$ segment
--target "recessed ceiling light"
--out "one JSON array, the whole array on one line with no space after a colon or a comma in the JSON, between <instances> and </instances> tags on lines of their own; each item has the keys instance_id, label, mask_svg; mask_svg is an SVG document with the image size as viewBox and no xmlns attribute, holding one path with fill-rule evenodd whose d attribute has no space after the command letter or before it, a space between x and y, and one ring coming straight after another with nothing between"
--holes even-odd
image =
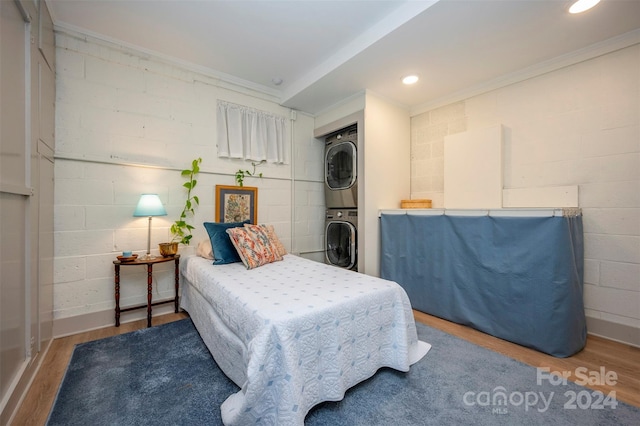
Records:
<instances>
[{"instance_id":1,"label":"recessed ceiling light","mask_svg":"<svg viewBox=\"0 0 640 426\"><path fill-rule=\"evenodd\" d=\"M419 77L416 75L410 75L403 78L402 81L405 85L409 85L414 84L419 80Z\"/></svg>"},{"instance_id":2,"label":"recessed ceiling light","mask_svg":"<svg viewBox=\"0 0 640 426\"><path fill-rule=\"evenodd\" d=\"M577 1L573 3L569 10L570 13L575 14L583 12L590 9L596 5L601 1L599 0L577 0Z\"/></svg>"},{"instance_id":3,"label":"recessed ceiling light","mask_svg":"<svg viewBox=\"0 0 640 426\"><path fill-rule=\"evenodd\" d=\"M272 78L272 83L277 86L281 85L283 83L283 79L281 78L275 77L277 78Z\"/></svg>"}]
</instances>

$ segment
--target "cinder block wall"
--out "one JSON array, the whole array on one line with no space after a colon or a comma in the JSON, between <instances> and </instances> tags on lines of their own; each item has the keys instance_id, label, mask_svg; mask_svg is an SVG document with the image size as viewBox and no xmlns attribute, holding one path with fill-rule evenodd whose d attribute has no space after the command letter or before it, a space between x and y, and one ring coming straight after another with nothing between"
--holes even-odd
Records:
<instances>
[{"instance_id":1,"label":"cinder block wall","mask_svg":"<svg viewBox=\"0 0 640 426\"><path fill-rule=\"evenodd\" d=\"M54 332L58 335L113 323L114 291L112 260L125 249L144 254L147 243L147 218L134 218L132 214L141 193L159 193L169 215L152 219L151 249L157 254L157 243L169 240L169 227L182 210L185 196L180 170L189 167L193 158L203 158L196 191L201 203L191 223L196 226L192 246L179 249L183 255L194 253L197 243L208 236L201 223L215 219L215 184L235 185L234 174L238 169L252 169L251 162L216 158L216 103L219 99L290 117L290 110L279 106L270 96L226 82L190 69L186 64L171 63L80 34L59 31L56 36L57 68L55 193ZM291 123L293 147L288 165L261 165L257 170L264 178L246 178L244 185L258 187L258 222L272 224L289 251L314 258L323 248L324 204L322 166L323 144L313 138L314 118L299 112ZM124 267L121 271L121 306L146 302L146 273L142 267ZM166 263L154 266L154 300L171 297L173 292L173 264Z\"/></svg>"},{"instance_id":2,"label":"cinder block wall","mask_svg":"<svg viewBox=\"0 0 640 426\"><path fill-rule=\"evenodd\" d=\"M412 198L433 198L435 207L443 207L444 137L449 134L500 124L507 128L504 149L504 188L533 188L569 185L577 185L579 189L579 204L583 211L585 247L585 304L587 311L589 331L640 346L640 44L624 49L412 117Z\"/></svg>"}]
</instances>

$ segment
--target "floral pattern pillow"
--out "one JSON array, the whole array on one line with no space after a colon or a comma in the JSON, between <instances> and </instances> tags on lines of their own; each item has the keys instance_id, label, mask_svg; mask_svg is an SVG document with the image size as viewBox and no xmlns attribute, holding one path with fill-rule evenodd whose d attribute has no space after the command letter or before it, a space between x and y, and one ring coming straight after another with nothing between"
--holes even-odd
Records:
<instances>
[{"instance_id":1,"label":"floral pattern pillow","mask_svg":"<svg viewBox=\"0 0 640 426\"><path fill-rule=\"evenodd\" d=\"M231 228L226 231L229 236L232 243L236 249L240 258L247 269L253 269L266 264L282 260L282 258L272 246L267 235L261 227L256 225L252 225L244 228Z\"/></svg>"},{"instance_id":2,"label":"floral pattern pillow","mask_svg":"<svg viewBox=\"0 0 640 426\"><path fill-rule=\"evenodd\" d=\"M277 236L273 225L266 225L257 225L262 228L271 244L273 249L279 254L277 255L283 256L287 253L286 249ZM245 224L244 227L252 227L256 225Z\"/></svg>"}]
</instances>

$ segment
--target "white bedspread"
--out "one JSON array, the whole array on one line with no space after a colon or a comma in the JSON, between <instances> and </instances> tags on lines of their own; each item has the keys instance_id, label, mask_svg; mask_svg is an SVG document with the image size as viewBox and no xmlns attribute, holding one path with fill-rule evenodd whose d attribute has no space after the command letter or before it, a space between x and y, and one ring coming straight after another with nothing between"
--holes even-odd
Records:
<instances>
[{"instance_id":1,"label":"white bedspread","mask_svg":"<svg viewBox=\"0 0 640 426\"><path fill-rule=\"evenodd\" d=\"M209 260L194 256L188 257L181 262L182 277L202 294L228 329L238 337L243 353L239 364L242 371L234 376L242 390L228 397L221 408L223 422L228 426L261 424L282 425L303 425L306 414L315 405L323 401L340 400L348 388L372 376L379 368L387 366L404 372L427 353L431 345L418 341L410 302L404 290L394 282L322 264L287 254L284 260L247 271L241 263L213 266Z\"/></svg>"}]
</instances>

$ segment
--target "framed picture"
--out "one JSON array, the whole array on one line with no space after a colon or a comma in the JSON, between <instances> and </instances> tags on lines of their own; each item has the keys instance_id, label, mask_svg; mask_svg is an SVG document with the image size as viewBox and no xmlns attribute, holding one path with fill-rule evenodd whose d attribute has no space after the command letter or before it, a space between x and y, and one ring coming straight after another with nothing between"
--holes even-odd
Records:
<instances>
[{"instance_id":1,"label":"framed picture","mask_svg":"<svg viewBox=\"0 0 640 426\"><path fill-rule=\"evenodd\" d=\"M258 210L257 187L215 185L215 192L216 208L215 217L215 221L227 223L232 222L241 222L249 219L252 224L257 224Z\"/></svg>"}]
</instances>

